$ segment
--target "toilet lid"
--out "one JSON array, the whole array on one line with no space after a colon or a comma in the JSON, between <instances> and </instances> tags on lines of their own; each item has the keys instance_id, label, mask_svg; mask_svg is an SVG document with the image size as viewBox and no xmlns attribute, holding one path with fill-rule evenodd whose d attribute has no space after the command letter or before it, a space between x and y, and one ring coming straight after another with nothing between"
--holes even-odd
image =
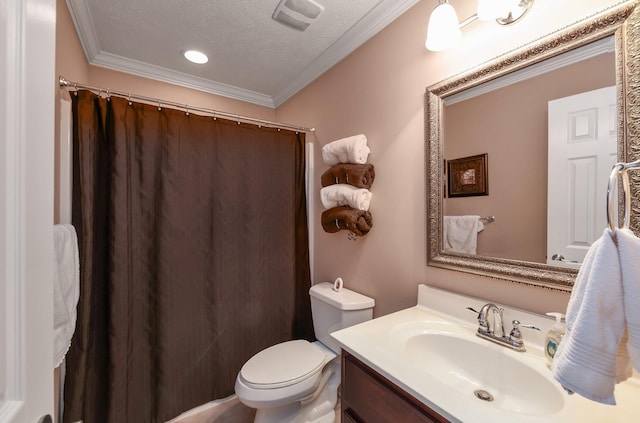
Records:
<instances>
[{"instance_id":1,"label":"toilet lid","mask_svg":"<svg viewBox=\"0 0 640 423\"><path fill-rule=\"evenodd\" d=\"M240 376L248 386L259 389L276 388L288 386L299 382L316 373L324 367L325 361L325 355L321 350L305 340L295 340L278 344L261 351L255 355L245 363L240 372Z\"/></svg>"}]
</instances>

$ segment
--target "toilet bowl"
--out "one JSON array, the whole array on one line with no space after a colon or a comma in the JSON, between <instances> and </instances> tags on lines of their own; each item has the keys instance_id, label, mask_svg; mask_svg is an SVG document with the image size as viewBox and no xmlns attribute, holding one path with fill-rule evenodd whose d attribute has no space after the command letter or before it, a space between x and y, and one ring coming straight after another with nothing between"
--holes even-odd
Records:
<instances>
[{"instance_id":1,"label":"toilet bowl","mask_svg":"<svg viewBox=\"0 0 640 423\"><path fill-rule=\"evenodd\" d=\"M338 355L317 342L311 343L305 340L294 340L272 346L253 356L242 368L237 378L235 387L236 393L245 405L256 409L282 406L309 397L318 387L325 365Z\"/></svg>"},{"instance_id":2,"label":"toilet bowl","mask_svg":"<svg viewBox=\"0 0 640 423\"><path fill-rule=\"evenodd\" d=\"M235 391L240 401L249 407L256 408L255 423L296 423L300 422L331 423L335 422L335 410L337 403L337 393L340 382L340 349L336 342L328 335L332 332L371 319L374 300L365 296L346 289L335 291L331 283L321 283L311 287L310 291L314 328L318 341L294 340L277 344L259 352L246 362L236 378Z\"/></svg>"}]
</instances>

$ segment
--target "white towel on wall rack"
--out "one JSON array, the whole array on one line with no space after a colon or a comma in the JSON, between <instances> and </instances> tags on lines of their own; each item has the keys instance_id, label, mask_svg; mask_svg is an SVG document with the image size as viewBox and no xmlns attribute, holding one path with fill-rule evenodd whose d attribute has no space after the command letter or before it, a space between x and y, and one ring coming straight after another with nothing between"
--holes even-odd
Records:
<instances>
[{"instance_id":1,"label":"white towel on wall rack","mask_svg":"<svg viewBox=\"0 0 640 423\"><path fill-rule=\"evenodd\" d=\"M606 229L603 234L590 248L580 269L573 288L566 315L567 331L555 355L552 367L554 377L562 386L591 400L607 404L615 404L614 385L625 380L632 375L631 365L640 371L640 295L640 240L629 229Z\"/></svg>"},{"instance_id":2,"label":"white towel on wall rack","mask_svg":"<svg viewBox=\"0 0 640 423\"><path fill-rule=\"evenodd\" d=\"M624 306L628 335L627 349L634 369L640 373L640 239L633 234L629 229L619 229L616 232L620 257L620 263L622 274L622 283L624 295Z\"/></svg>"},{"instance_id":3,"label":"white towel on wall rack","mask_svg":"<svg viewBox=\"0 0 640 423\"><path fill-rule=\"evenodd\" d=\"M360 210L368 210L370 205L372 194L369 190L363 188L359 188L346 184L336 184L321 188L320 192L322 204L327 209L339 206L348 206Z\"/></svg>"},{"instance_id":4,"label":"white towel on wall rack","mask_svg":"<svg viewBox=\"0 0 640 423\"><path fill-rule=\"evenodd\" d=\"M477 234L485 228L480 216L474 215L465 215L463 216L444 216L443 223L443 247L446 252L451 252L471 254L476 254L477 248Z\"/></svg>"},{"instance_id":5,"label":"white towel on wall rack","mask_svg":"<svg viewBox=\"0 0 640 423\"><path fill-rule=\"evenodd\" d=\"M79 256L77 238L74 226L67 224L54 225L54 273L53 277L54 313L53 331L54 339L54 356L53 360L54 368L61 364L71 344L71 340L75 330L77 313L76 309L79 297Z\"/></svg>"},{"instance_id":6,"label":"white towel on wall rack","mask_svg":"<svg viewBox=\"0 0 640 423\"><path fill-rule=\"evenodd\" d=\"M323 161L327 164L331 166L341 163L346 163L363 164L367 163L368 156L370 152L370 149L367 145L367 139L365 135L361 134L344 138L328 143L322 147L322 151Z\"/></svg>"}]
</instances>

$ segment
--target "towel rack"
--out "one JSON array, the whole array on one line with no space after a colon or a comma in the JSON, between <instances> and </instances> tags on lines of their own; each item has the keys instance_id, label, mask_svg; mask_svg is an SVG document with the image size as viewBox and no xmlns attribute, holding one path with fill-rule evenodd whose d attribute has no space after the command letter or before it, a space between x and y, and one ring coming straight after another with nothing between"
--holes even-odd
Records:
<instances>
[{"instance_id":1,"label":"towel rack","mask_svg":"<svg viewBox=\"0 0 640 423\"><path fill-rule=\"evenodd\" d=\"M616 163L613 167L610 175L607 192L607 199L606 203L607 211L607 223L610 230L615 230L617 221L614 208L614 196L617 192L618 183L617 182L618 175L622 175L624 213L623 228L629 229L629 220L631 204L630 191L630 186L628 170L636 169L640 169L640 160L635 160L637 161L626 163Z\"/></svg>"},{"instance_id":2,"label":"towel rack","mask_svg":"<svg viewBox=\"0 0 640 423\"><path fill-rule=\"evenodd\" d=\"M484 224L488 224L494 222L496 219L496 217L492 215L492 216L485 217L481 217L479 220L483 222Z\"/></svg>"}]
</instances>

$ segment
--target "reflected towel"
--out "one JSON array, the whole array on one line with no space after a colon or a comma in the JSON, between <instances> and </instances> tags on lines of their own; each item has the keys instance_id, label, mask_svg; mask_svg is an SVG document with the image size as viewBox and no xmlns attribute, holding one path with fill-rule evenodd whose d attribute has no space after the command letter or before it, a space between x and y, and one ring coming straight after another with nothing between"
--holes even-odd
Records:
<instances>
[{"instance_id":1,"label":"reflected towel","mask_svg":"<svg viewBox=\"0 0 640 423\"><path fill-rule=\"evenodd\" d=\"M450 252L472 254L476 254L477 246L477 233L484 229L484 225L480 219L480 216L472 215L466 215L464 216L444 216L443 225L443 244L445 252Z\"/></svg>"},{"instance_id":2,"label":"reflected towel","mask_svg":"<svg viewBox=\"0 0 640 423\"><path fill-rule=\"evenodd\" d=\"M74 226L66 224L54 225L53 235L54 243L54 273L53 278L54 320L53 324L54 346L54 368L61 364L71 344L71 340L75 329L77 312L76 308L79 297L79 258L77 238Z\"/></svg>"},{"instance_id":3,"label":"reflected towel","mask_svg":"<svg viewBox=\"0 0 640 423\"><path fill-rule=\"evenodd\" d=\"M375 170L373 164L360 164L340 163L329 168L321 177L321 183L323 187L335 184L349 184L361 188L370 189L375 177Z\"/></svg>"},{"instance_id":4,"label":"reflected towel","mask_svg":"<svg viewBox=\"0 0 640 423\"><path fill-rule=\"evenodd\" d=\"M367 234L372 227L372 215L367 211L359 210L344 206L336 207L323 211L321 218L321 223L325 232L332 233L338 232L339 230L346 229L358 236L363 236Z\"/></svg>"},{"instance_id":5,"label":"reflected towel","mask_svg":"<svg viewBox=\"0 0 640 423\"><path fill-rule=\"evenodd\" d=\"M623 381L632 375L631 364L633 358L634 367L640 368L640 314L637 310L640 299L640 240L627 229L611 231L607 228L600 239L592 244L578 273L567 309L567 331L556 353L552 366L553 375L564 388L591 400L607 404L615 404L614 385Z\"/></svg>"},{"instance_id":6,"label":"reflected towel","mask_svg":"<svg viewBox=\"0 0 640 423\"><path fill-rule=\"evenodd\" d=\"M364 134L357 135L337 140L327 144L322 147L323 161L329 165L335 165L339 163L351 163L362 164L366 163L370 150L367 144L367 139Z\"/></svg>"},{"instance_id":7,"label":"reflected towel","mask_svg":"<svg viewBox=\"0 0 640 423\"><path fill-rule=\"evenodd\" d=\"M360 210L368 210L369 208L372 193L366 189L361 189L345 184L338 184L322 188L320 192L323 206L327 209L339 206L348 206Z\"/></svg>"}]
</instances>

